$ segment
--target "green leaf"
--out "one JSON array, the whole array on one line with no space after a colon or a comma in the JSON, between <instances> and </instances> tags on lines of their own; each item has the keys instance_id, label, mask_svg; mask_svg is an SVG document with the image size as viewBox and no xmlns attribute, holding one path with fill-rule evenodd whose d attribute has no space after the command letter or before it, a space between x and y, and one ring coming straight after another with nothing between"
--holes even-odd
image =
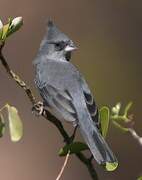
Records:
<instances>
[{"instance_id":1,"label":"green leaf","mask_svg":"<svg viewBox=\"0 0 142 180\"><path fill-rule=\"evenodd\" d=\"M110 111L108 107L106 106L105 106L101 108L100 111L99 115L100 115L101 128L103 137L106 137L108 131L109 123L110 115Z\"/></svg>"},{"instance_id":2,"label":"green leaf","mask_svg":"<svg viewBox=\"0 0 142 180\"><path fill-rule=\"evenodd\" d=\"M3 30L2 34L2 38L0 38L4 41L5 41L8 33L10 23L9 25L9 23L5 25L4 25L2 30Z\"/></svg>"},{"instance_id":3,"label":"green leaf","mask_svg":"<svg viewBox=\"0 0 142 180\"><path fill-rule=\"evenodd\" d=\"M106 162L105 167L106 170L109 171L114 171L118 166L118 162L110 163L111 162Z\"/></svg>"},{"instance_id":4,"label":"green leaf","mask_svg":"<svg viewBox=\"0 0 142 180\"><path fill-rule=\"evenodd\" d=\"M138 180L142 180L142 176L141 176L136 179Z\"/></svg>"},{"instance_id":5,"label":"green leaf","mask_svg":"<svg viewBox=\"0 0 142 180\"><path fill-rule=\"evenodd\" d=\"M126 123L128 121L127 118L128 112L130 109L133 103L131 102L129 102L126 106L124 112L124 117L126 117L126 121L125 119Z\"/></svg>"},{"instance_id":6,"label":"green leaf","mask_svg":"<svg viewBox=\"0 0 142 180\"><path fill-rule=\"evenodd\" d=\"M74 142L68 145L66 145L62 148L60 150L58 154L60 155L58 156L66 156L69 151L70 151L70 154L77 153L79 153L81 151L88 150L89 149L87 145L81 142Z\"/></svg>"},{"instance_id":7,"label":"green leaf","mask_svg":"<svg viewBox=\"0 0 142 180\"><path fill-rule=\"evenodd\" d=\"M5 131L5 125L4 118L1 112L0 114L0 137L2 137Z\"/></svg>"},{"instance_id":8,"label":"green leaf","mask_svg":"<svg viewBox=\"0 0 142 180\"><path fill-rule=\"evenodd\" d=\"M19 141L22 137L23 135L23 125L17 110L15 107L8 105L6 105L8 112L9 126L10 132L10 136L12 141L15 142Z\"/></svg>"}]
</instances>

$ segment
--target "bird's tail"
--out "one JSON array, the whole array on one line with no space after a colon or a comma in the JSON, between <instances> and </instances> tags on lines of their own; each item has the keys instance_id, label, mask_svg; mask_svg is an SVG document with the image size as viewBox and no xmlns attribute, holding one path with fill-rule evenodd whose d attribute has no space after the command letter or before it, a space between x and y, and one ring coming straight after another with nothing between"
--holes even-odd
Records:
<instances>
[{"instance_id":1,"label":"bird's tail","mask_svg":"<svg viewBox=\"0 0 142 180\"><path fill-rule=\"evenodd\" d=\"M79 127L81 131L81 133L84 138L84 139L86 142L95 159L99 164L104 166L107 171L112 171L116 169L118 165L118 162L115 156L102 136L98 129L91 120L87 122L86 123L81 121L80 123L79 121Z\"/></svg>"}]
</instances>

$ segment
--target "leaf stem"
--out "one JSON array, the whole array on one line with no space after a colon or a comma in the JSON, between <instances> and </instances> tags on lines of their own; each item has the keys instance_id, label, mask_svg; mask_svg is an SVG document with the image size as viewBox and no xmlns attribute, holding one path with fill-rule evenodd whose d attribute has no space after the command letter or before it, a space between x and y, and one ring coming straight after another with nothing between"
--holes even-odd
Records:
<instances>
[{"instance_id":1,"label":"leaf stem","mask_svg":"<svg viewBox=\"0 0 142 180\"><path fill-rule=\"evenodd\" d=\"M70 151L69 151L66 156L64 163L56 179L57 180L59 180L61 177L63 173L69 159Z\"/></svg>"}]
</instances>

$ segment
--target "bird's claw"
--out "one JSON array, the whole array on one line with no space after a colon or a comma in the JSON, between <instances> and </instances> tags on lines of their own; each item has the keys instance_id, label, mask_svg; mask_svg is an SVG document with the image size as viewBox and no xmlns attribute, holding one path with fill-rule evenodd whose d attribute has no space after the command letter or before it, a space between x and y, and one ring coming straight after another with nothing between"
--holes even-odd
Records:
<instances>
[{"instance_id":1,"label":"bird's claw","mask_svg":"<svg viewBox=\"0 0 142 180\"><path fill-rule=\"evenodd\" d=\"M40 114L41 116L44 110L44 106L43 102L39 102L41 101L38 102L35 104L34 105L32 108L32 111L33 113L36 112L35 114L39 116Z\"/></svg>"}]
</instances>

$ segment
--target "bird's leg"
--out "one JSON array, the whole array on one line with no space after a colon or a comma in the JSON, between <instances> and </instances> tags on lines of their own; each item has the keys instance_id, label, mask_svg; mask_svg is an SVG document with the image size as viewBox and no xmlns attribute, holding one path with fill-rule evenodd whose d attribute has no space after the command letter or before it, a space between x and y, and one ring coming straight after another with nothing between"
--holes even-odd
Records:
<instances>
[{"instance_id":1,"label":"bird's leg","mask_svg":"<svg viewBox=\"0 0 142 180\"><path fill-rule=\"evenodd\" d=\"M35 104L34 105L32 108L32 112L37 112L35 114L39 116L40 115L42 115L44 109L44 105L43 102L40 101Z\"/></svg>"},{"instance_id":2,"label":"bird's leg","mask_svg":"<svg viewBox=\"0 0 142 180\"><path fill-rule=\"evenodd\" d=\"M91 155L88 160L91 161L95 158L94 157L91 153Z\"/></svg>"},{"instance_id":3,"label":"bird's leg","mask_svg":"<svg viewBox=\"0 0 142 180\"><path fill-rule=\"evenodd\" d=\"M79 124L75 125L73 133L70 137L70 140L72 143L75 137L78 126L78 125Z\"/></svg>"}]
</instances>

